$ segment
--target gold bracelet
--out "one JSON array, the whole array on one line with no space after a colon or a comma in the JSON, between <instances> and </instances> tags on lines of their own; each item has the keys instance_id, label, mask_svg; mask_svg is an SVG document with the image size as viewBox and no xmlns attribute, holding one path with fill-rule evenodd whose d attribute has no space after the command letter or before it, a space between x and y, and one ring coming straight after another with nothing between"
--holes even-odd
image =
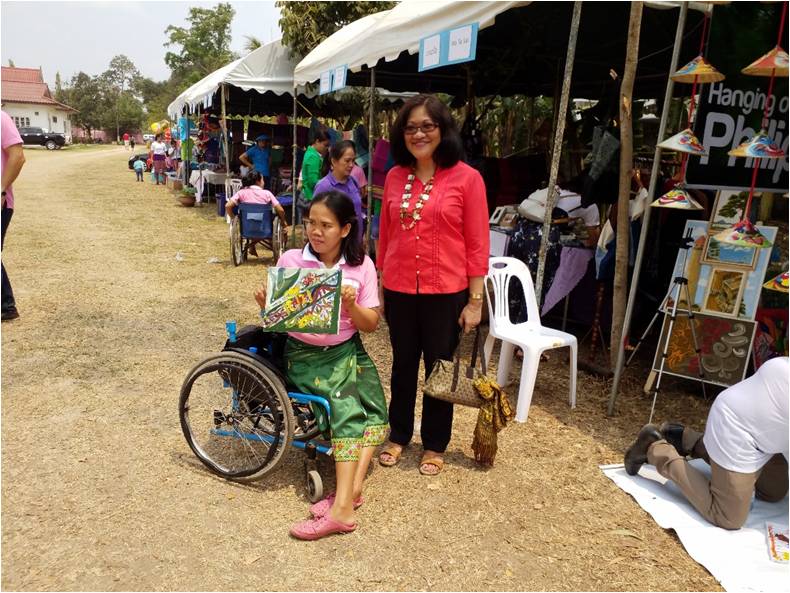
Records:
<instances>
[{"instance_id":1,"label":"gold bracelet","mask_svg":"<svg viewBox=\"0 0 790 593\"><path fill-rule=\"evenodd\" d=\"M483 299L483 294L481 293L470 293L469 296L469 300L478 301L482 301Z\"/></svg>"}]
</instances>

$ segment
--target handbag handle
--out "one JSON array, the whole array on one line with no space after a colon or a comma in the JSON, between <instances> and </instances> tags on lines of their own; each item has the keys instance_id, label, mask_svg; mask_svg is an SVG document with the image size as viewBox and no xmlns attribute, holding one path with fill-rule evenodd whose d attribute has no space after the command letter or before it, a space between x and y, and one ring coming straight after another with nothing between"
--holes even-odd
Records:
<instances>
[{"instance_id":1,"label":"handbag handle","mask_svg":"<svg viewBox=\"0 0 790 593\"><path fill-rule=\"evenodd\" d=\"M466 375L469 379L473 378L473 370L475 366L479 351L481 364L481 370L483 375L487 375L487 365L485 359L485 353L479 326L476 328L475 341L473 347L471 364L467 368ZM450 391L454 392L456 391L460 375L461 358L460 357L460 349L461 345L460 340L453 357L454 361L452 381Z\"/></svg>"}]
</instances>

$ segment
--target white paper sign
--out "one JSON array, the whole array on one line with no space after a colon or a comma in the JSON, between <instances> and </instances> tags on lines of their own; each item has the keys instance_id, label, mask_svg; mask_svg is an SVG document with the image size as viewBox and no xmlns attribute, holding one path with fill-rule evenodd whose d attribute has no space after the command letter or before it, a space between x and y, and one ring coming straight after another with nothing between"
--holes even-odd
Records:
<instances>
[{"instance_id":1,"label":"white paper sign","mask_svg":"<svg viewBox=\"0 0 790 593\"><path fill-rule=\"evenodd\" d=\"M440 61L440 53L441 35L436 35L431 37L430 37L423 40L423 45L421 55L422 63L421 65L422 69L429 68L438 65Z\"/></svg>"},{"instance_id":2,"label":"white paper sign","mask_svg":"<svg viewBox=\"0 0 790 593\"><path fill-rule=\"evenodd\" d=\"M319 94L325 94L331 92L331 88L332 74L330 70L325 72L321 73Z\"/></svg>"},{"instance_id":3,"label":"white paper sign","mask_svg":"<svg viewBox=\"0 0 790 593\"><path fill-rule=\"evenodd\" d=\"M472 41L472 26L469 25L450 31L449 38L449 44L448 61L453 62L459 60L465 60L471 57Z\"/></svg>"},{"instance_id":4,"label":"white paper sign","mask_svg":"<svg viewBox=\"0 0 790 593\"><path fill-rule=\"evenodd\" d=\"M332 85L332 90L335 91L342 89L346 86L346 75L347 69L345 65L334 69Z\"/></svg>"}]
</instances>

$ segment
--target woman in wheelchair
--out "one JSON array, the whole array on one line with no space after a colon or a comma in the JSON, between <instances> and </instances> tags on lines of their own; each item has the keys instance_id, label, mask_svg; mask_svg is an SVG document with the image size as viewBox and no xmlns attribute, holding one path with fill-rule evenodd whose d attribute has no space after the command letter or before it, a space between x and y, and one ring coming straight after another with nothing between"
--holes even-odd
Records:
<instances>
[{"instance_id":1,"label":"woman in wheelchair","mask_svg":"<svg viewBox=\"0 0 790 593\"><path fill-rule=\"evenodd\" d=\"M286 373L290 382L303 392L324 396L330 401L330 419L320 406L312 406L319 426L331 438L336 470L337 491L309 507L313 518L293 525L289 533L299 539L312 540L336 533L346 533L356 530L355 510L363 503L362 487L375 448L386 440L389 427L386 401L376 368L363 346L358 331L373 332L379 324L377 275L373 262L364 254L358 232L359 224L351 198L335 190L314 195L304 221L308 242L303 250L289 250L280 257L277 267L341 268L343 277L340 329L338 335L290 333L285 348ZM265 304L265 287L255 292L255 299L262 309Z\"/></svg>"},{"instance_id":2,"label":"woman in wheelchair","mask_svg":"<svg viewBox=\"0 0 790 593\"><path fill-rule=\"evenodd\" d=\"M242 188L226 202L226 212L232 217L236 215L236 206L240 203L271 204L273 210L281 220L285 232L289 231L285 212L283 208L272 193L264 188L264 178L257 170L253 170L242 178ZM248 253L257 257L258 255L254 245L260 241L255 241L249 246Z\"/></svg>"}]
</instances>

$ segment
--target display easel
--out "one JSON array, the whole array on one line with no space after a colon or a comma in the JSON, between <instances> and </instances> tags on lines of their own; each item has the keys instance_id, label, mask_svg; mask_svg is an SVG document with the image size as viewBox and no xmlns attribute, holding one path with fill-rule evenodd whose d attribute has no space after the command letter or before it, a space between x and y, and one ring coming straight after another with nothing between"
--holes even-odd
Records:
<instances>
[{"instance_id":1,"label":"display easel","mask_svg":"<svg viewBox=\"0 0 790 593\"><path fill-rule=\"evenodd\" d=\"M693 308L693 301L688 286L688 280L685 275L688 252L694 242L691 229L688 229L685 236L681 240L679 249L683 250L682 264L679 275L674 277L668 296L672 298L671 311L663 313L665 318L669 314L669 323L663 348L659 342L661 350L661 359L653 389L653 398L648 423L652 422L656 402L667 358L675 322L679 313L687 315L692 338L694 350L698 360L699 378L702 389L703 397L707 398L704 373L702 365L701 352L697 338ZM661 314L663 303L659 307L646 329L635 345L634 349L624 365L628 367L646 337ZM685 308L679 306L682 291L685 295Z\"/></svg>"}]
</instances>

